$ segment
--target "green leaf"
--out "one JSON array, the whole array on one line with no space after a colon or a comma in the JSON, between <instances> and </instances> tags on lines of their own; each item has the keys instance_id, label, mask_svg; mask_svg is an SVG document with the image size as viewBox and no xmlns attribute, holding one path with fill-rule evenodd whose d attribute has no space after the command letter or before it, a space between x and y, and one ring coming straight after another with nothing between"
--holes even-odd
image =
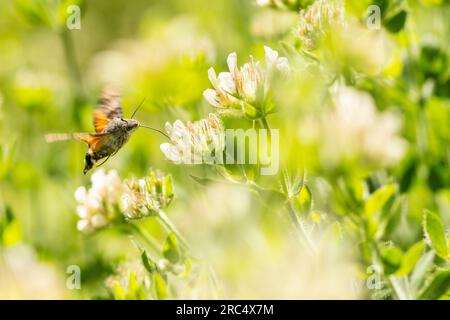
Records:
<instances>
[{"instance_id":1,"label":"green leaf","mask_svg":"<svg viewBox=\"0 0 450 320\"><path fill-rule=\"evenodd\" d=\"M14 220L8 224L0 234L0 243L1 243L5 246L10 246L16 244L21 241L22 237L22 229L18 221Z\"/></svg>"},{"instance_id":2,"label":"green leaf","mask_svg":"<svg viewBox=\"0 0 450 320\"><path fill-rule=\"evenodd\" d=\"M308 186L307 185L303 185L299 193L294 199L294 203L298 212L307 214L308 213L309 213L312 207L312 194Z\"/></svg>"},{"instance_id":3,"label":"green leaf","mask_svg":"<svg viewBox=\"0 0 450 320\"><path fill-rule=\"evenodd\" d=\"M364 200L364 194L366 189L366 185L363 180L357 177L354 177L346 179L347 186L346 187L350 197L351 197L351 202L352 200L355 204L358 203L362 203Z\"/></svg>"},{"instance_id":4,"label":"green leaf","mask_svg":"<svg viewBox=\"0 0 450 320\"><path fill-rule=\"evenodd\" d=\"M173 187L172 176L170 175L168 175L164 177L164 187L163 185L164 193L165 197L169 198L173 198L174 194L173 191Z\"/></svg>"},{"instance_id":5,"label":"green leaf","mask_svg":"<svg viewBox=\"0 0 450 320\"><path fill-rule=\"evenodd\" d=\"M424 219L423 224L425 236L426 236L437 255L444 259L450 259L449 249L447 245L447 240L445 234L444 228L441 220L439 216L431 211L424 209Z\"/></svg>"},{"instance_id":6,"label":"green leaf","mask_svg":"<svg viewBox=\"0 0 450 320\"><path fill-rule=\"evenodd\" d=\"M113 295L116 300L124 300L126 297L126 292L124 288L118 283L116 283L112 285L111 290Z\"/></svg>"},{"instance_id":7,"label":"green leaf","mask_svg":"<svg viewBox=\"0 0 450 320\"><path fill-rule=\"evenodd\" d=\"M241 169L243 173L247 180L251 181L255 181L258 177L260 173L260 166L258 165L245 164L241 166Z\"/></svg>"},{"instance_id":8,"label":"green leaf","mask_svg":"<svg viewBox=\"0 0 450 320\"><path fill-rule=\"evenodd\" d=\"M372 3L373 5L377 5L380 9L380 13L382 17L384 17L386 13L387 9L389 5L389 1L387 0L373 0Z\"/></svg>"},{"instance_id":9,"label":"green leaf","mask_svg":"<svg viewBox=\"0 0 450 320\"><path fill-rule=\"evenodd\" d=\"M397 271L401 264L403 256L402 251L397 247L393 245L388 245L390 246L386 246L381 249L381 257L383 262L384 270L386 274L391 274Z\"/></svg>"},{"instance_id":10,"label":"green leaf","mask_svg":"<svg viewBox=\"0 0 450 320\"><path fill-rule=\"evenodd\" d=\"M132 300L142 300L146 298L145 293L140 283L139 283L137 278L135 272L130 272L129 276L128 293L126 296L127 299Z\"/></svg>"},{"instance_id":11,"label":"green leaf","mask_svg":"<svg viewBox=\"0 0 450 320\"><path fill-rule=\"evenodd\" d=\"M215 183L220 182L220 181L212 179L205 177L200 177L190 174L190 177L198 183L204 186L208 186L211 183Z\"/></svg>"},{"instance_id":12,"label":"green leaf","mask_svg":"<svg viewBox=\"0 0 450 320\"><path fill-rule=\"evenodd\" d=\"M448 56L444 50L438 47L429 45L424 45L426 46L421 47L420 52L419 59L417 63L417 67L418 67L425 78L429 78L438 79L442 74L446 72L449 63L448 60ZM429 182L433 183L432 181Z\"/></svg>"},{"instance_id":13,"label":"green leaf","mask_svg":"<svg viewBox=\"0 0 450 320\"><path fill-rule=\"evenodd\" d=\"M385 21L384 25L388 31L389 31L393 33L397 33L402 30L405 24L407 16L407 12L404 10L402 10L399 12L391 18Z\"/></svg>"},{"instance_id":14,"label":"green leaf","mask_svg":"<svg viewBox=\"0 0 450 320\"><path fill-rule=\"evenodd\" d=\"M423 241L419 241L410 248L409 249L403 256L400 267L395 273L395 275L400 277L409 274L413 269L417 262L420 258L421 257L425 247Z\"/></svg>"},{"instance_id":15,"label":"green leaf","mask_svg":"<svg viewBox=\"0 0 450 320\"><path fill-rule=\"evenodd\" d=\"M382 208L393 195L397 191L397 187L392 184L388 184L378 189L369 197L365 203L364 209L365 215L369 217Z\"/></svg>"},{"instance_id":16,"label":"green leaf","mask_svg":"<svg viewBox=\"0 0 450 320\"><path fill-rule=\"evenodd\" d=\"M11 208L8 206L6 206L4 212L0 212L0 245L8 246L13 245L21 241L22 237L22 229L20 223L15 218Z\"/></svg>"},{"instance_id":17,"label":"green leaf","mask_svg":"<svg viewBox=\"0 0 450 320\"><path fill-rule=\"evenodd\" d=\"M246 102L242 102L242 108L244 112L246 117L251 120L255 120L261 118L262 116L261 112L257 108Z\"/></svg>"},{"instance_id":18,"label":"green leaf","mask_svg":"<svg viewBox=\"0 0 450 320\"><path fill-rule=\"evenodd\" d=\"M290 178L289 173L285 170L284 170L280 173L280 177L279 179L282 192L286 195L289 195L290 185Z\"/></svg>"},{"instance_id":19,"label":"green leaf","mask_svg":"<svg viewBox=\"0 0 450 320\"><path fill-rule=\"evenodd\" d=\"M192 264L191 259L187 258L186 257L184 264L184 271L179 275L181 278L186 277L189 275L192 269Z\"/></svg>"},{"instance_id":20,"label":"green leaf","mask_svg":"<svg viewBox=\"0 0 450 320\"><path fill-rule=\"evenodd\" d=\"M428 299L433 300L437 299L446 293L450 286L450 269L444 269L442 270L438 270L434 275L432 280L422 293L418 299Z\"/></svg>"},{"instance_id":21,"label":"green leaf","mask_svg":"<svg viewBox=\"0 0 450 320\"><path fill-rule=\"evenodd\" d=\"M379 217L376 217L380 223L380 227L376 237L383 238L387 239L392 238L393 234L397 229L401 223L402 213L403 208L406 206L406 199L404 195L400 195L402 196L396 197L392 204L387 210L381 210Z\"/></svg>"},{"instance_id":22,"label":"green leaf","mask_svg":"<svg viewBox=\"0 0 450 320\"><path fill-rule=\"evenodd\" d=\"M268 206L279 206L283 204L286 200L286 198L284 194L276 190L260 188L256 189L256 190L264 204Z\"/></svg>"},{"instance_id":23,"label":"green leaf","mask_svg":"<svg viewBox=\"0 0 450 320\"><path fill-rule=\"evenodd\" d=\"M367 235L370 239L374 239L375 238L380 226L379 225L378 221L372 217L369 217L367 220Z\"/></svg>"},{"instance_id":24,"label":"green leaf","mask_svg":"<svg viewBox=\"0 0 450 320\"><path fill-rule=\"evenodd\" d=\"M153 274L156 270L156 264L150 259L148 257L145 250L144 250L141 255L141 258L144 266L147 271L151 274Z\"/></svg>"},{"instance_id":25,"label":"green leaf","mask_svg":"<svg viewBox=\"0 0 450 320\"><path fill-rule=\"evenodd\" d=\"M164 279L159 272L155 272L153 278L153 282L155 293L157 299L162 300L167 298L167 287L166 283Z\"/></svg>"},{"instance_id":26,"label":"green leaf","mask_svg":"<svg viewBox=\"0 0 450 320\"><path fill-rule=\"evenodd\" d=\"M172 263L175 264L181 259L181 252L177 244L177 240L175 235L172 231L167 237L163 246L163 256Z\"/></svg>"},{"instance_id":27,"label":"green leaf","mask_svg":"<svg viewBox=\"0 0 450 320\"><path fill-rule=\"evenodd\" d=\"M56 9L55 5L47 2L39 1L38 2L23 0L15 0L14 3L17 9L17 11L31 23L37 25L43 25L50 26L52 25L51 12Z\"/></svg>"},{"instance_id":28,"label":"green leaf","mask_svg":"<svg viewBox=\"0 0 450 320\"><path fill-rule=\"evenodd\" d=\"M400 192L403 193L409 190L414 180L417 175L416 173L418 169L418 162L415 158L409 157L406 161L404 165L401 165L401 173L399 173L399 178Z\"/></svg>"}]
</instances>

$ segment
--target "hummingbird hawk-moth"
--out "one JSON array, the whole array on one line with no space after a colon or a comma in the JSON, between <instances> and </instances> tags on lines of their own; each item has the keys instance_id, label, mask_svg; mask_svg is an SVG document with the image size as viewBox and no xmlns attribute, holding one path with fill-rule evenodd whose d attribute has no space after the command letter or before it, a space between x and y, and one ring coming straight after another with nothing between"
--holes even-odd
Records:
<instances>
[{"instance_id":1,"label":"hummingbird hawk-moth","mask_svg":"<svg viewBox=\"0 0 450 320\"><path fill-rule=\"evenodd\" d=\"M73 133L51 134L46 135L47 142L62 141L72 139L83 141L88 145L88 149L85 155L85 164L83 172L85 174L92 168L97 161L105 159L100 165L104 164L109 158L117 153L120 149L129 139L132 133L139 127L143 127L160 132L165 135L162 131L142 125L133 117L141 105L137 107L130 119L124 119L121 102L120 95L112 91L104 91L93 116L93 122L96 133Z\"/></svg>"}]
</instances>

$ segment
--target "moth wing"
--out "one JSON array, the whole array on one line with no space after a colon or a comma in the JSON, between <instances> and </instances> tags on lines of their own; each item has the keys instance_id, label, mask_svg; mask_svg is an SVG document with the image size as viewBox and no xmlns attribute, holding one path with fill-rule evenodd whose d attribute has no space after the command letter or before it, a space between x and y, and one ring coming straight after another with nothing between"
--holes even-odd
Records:
<instances>
[{"instance_id":1,"label":"moth wing","mask_svg":"<svg viewBox=\"0 0 450 320\"><path fill-rule=\"evenodd\" d=\"M93 119L95 131L98 133L104 132L103 131L111 120L115 118L122 118L123 114L121 102L120 95L115 92L111 90L104 90L102 95L99 101L98 106L94 114L94 119Z\"/></svg>"},{"instance_id":2,"label":"moth wing","mask_svg":"<svg viewBox=\"0 0 450 320\"><path fill-rule=\"evenodd\" d=\"M94 121L93 119L95 131L98 133L102 132L106 127L108 124L110 120L107 117L104 112L100 110L96 110L94 113Z\"/></svg>"},{"instance_id":3,"label":"moth wing","mask_svg":"<svg viewBox=\"0 0 450 320\"><path fill-rule=\"evenodd\" d=\"M49 133L51 134L46 134L45 137L46 142L50 143L75 139L76 140L80 140L86 142L89 138L87 137L91 134L87 133Z\"/></svg>"},{"instance_id":4,"label":"moth wing","mask_svg":"<svg viewBox=\"0 0 450 320\"><path fill-rule=\"evenodd\" d=\"M88 144L88 146L91 150L95 151L99 149L107 142L109 138L109 134L83 134L78 137L78 139Z\"/></svg>"}]
</instances>

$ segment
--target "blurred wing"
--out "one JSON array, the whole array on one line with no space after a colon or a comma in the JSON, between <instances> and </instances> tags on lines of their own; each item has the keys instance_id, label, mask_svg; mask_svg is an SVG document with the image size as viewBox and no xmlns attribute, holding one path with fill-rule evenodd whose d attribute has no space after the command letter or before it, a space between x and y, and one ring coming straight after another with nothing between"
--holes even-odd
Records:
<instances>
[{"instance_id":1,"label":"blurred wing","mask_svg":"<svg viewBox=\"0 0 450 320\"><path fill-rule=\"evenodd\" d=\"M94 123L95 131L98 133L102 132L108 124L111 119L118 118L122 118L123 116L122 108L120 99L120 95L112 91L104 91L98 105L97 109L94 113Z\"/></svg>"},{"instance_id":2,"label":"blurred wing","mask_svg":"<svg viewBox=\"0 0 450 320\"><path fill-rule=\"evenodd\" d=\"M84 141L85 137L90 135L86 133L52 133L50 134L46 134L45 137L46 142L50 143L74 139Z\"/></svg>"},{"instance_id":3,"label":"blurred wing","mask_svg":"<svg viewBox=\"0 0 450 320\"><path fill-rule=\"evenodd\" d=\"M50 143L60 141L70 140L73 139L82 141L88 144L89 148L93 149L94 151L101 147L105 143L107 143L110 136L110 133L98 133L94 134L82 133L54 133L52 134L47 134L45 137L46 141Z\"/></svg>"},{"instance_id":4,"label":"blurred wing","mask_svg":"<svg viewBox=\"0 0 450 320\"><path fill-rule=\"evenodd\" d=\"M87 143L90 149L94 151L96 151L102 147L106 142L107 144L110 134L86 134L88 135L79 136L78 139L82 141Z\"/></svg>"}]
</instances>

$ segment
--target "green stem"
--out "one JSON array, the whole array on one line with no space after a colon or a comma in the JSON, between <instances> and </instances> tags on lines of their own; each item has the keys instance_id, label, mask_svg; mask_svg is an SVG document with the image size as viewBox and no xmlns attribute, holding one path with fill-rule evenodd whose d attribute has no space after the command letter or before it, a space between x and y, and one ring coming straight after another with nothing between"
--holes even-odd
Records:
<instances>
[{"instance_id":1,"label":"green stem","mask_svg":"<svg viewBox=\"0 0 450 320\"><path fill-rule=\"evenodd\" d=\"M76 59L75 52L75 47L72 39L70 34L68 30L65 30L60 33L61 39L63 46L65 58L71 82L77 96L80 97L82 96L82 82L81 76Z\"/></svg>"},{"instance_id":2,"label":"green stem","mask_svg":"<svg viewBox=\"0 0 450 320\"><path fill-rule=\"evenodd\" d=\"M60 33L60 37L62 42L68 72L73 94L72 109L72 117L79 123L81 122L80 113L78 107L85 99L83 92L82 79L80 71L76 60L75 51L75 47L71 36L68 30L64 30Z\"/></svg>"},{"instance_id":3,"label":"green stem","mask_svg":"<svg viewBox=\"0 0 450 320\"><path fill-rule=\"evenodd\" d=\"M293 227L297 232L302 243L304 243L309 251L314 254L316 253L316 249L314 244L312 240L310 238L306 230L305 225L301 219L300 220L299 215L293 206L292 202L290 199L287 205L287 209L291 222L291 224Z\"/></svg>"},{"instance_id":4,"label":"green stem","mask_svg":"<svg viewBox=\"0 0 450 320\"><path fill-rule=\"evenodd\" d=\"M409 282L407 278L408 277L398 278L394 277L396 276L387 276L388 279L396 294L400 300L411 300L412 298L409 288ZM403 285L401 282L403 279Z\"/></svg>"},{"instance_id":5,"label":"green stem","mask_svg":"<svg viewBox=\"0 0 450 320\"><path fill-rule=\"evenodd\" d=\"M161 222L168 232L173 232L180 242L181 246L187 251L191 251L190 247L187 241L178 230L171 221L165 213L161 210L160 209L157 213L157 217ZM219 288L214 270L211 266L208 266L208 273L214 287L218 292ZM194 256L193 257L192 252L189 255L191 259L197 260L199 259Z\"/></svg>"},{"instance_id":6,"label":"green stem","mask_svg":"<svg viewBox=\"0 0 450 320\"><path fill-rule=\"evenodd\" d=\"M188 243L178 230L173 224L165 213L161 210L160 209L157 213L157 217L161 222L166 229L170 232L173 232L178 239L179 239L180 243L186 250L190 250L190 247Z\"/></svg>"},{"instance_id":7,"label":"green stem","mask_svg":"<svg viewBox=\"0 0 450 320\"><path fill-rule=\"evenodd\" d=\"M387 279L387 280L397 299L404 300L406 296L406 295L401 289L396 280L396 279L391 276L388 275L384 277ZM385 274L382 261L382 256L377 244L373 239L372 243L373 251L375 255L375 258L376 262L375 263L379 264L381 270L383 275ZM364 232L364 237L368 237L365 231Z\"/></svg>"},{"instance_id":8,"label":"green stem","mask_svg":"<svg viewBox=\"0 0 450 320\"><path fill-rule=\"evenodd\" d=\"M216 299L218 299L220 298L222 294L222 290L220 285L219 285L215 271L211 266L207 266L208 270L208 276L215 290L216 295Z\"/></svg>"},{"instance_id":9,"label":"green stem","mask_svg":"<svg viewBox=\"0 0 450 320\"><path fill-rule=\"evenodd\" d=\"M294 206L292 197L294 196L290 190L292 186L288 185L290 186L286 186L287 190L286 198L287 196L287 201L285 205L291 221L291 224L296 231L299 235L299 238L306 246L312 253L316 254L316 248L313 242L310 238L306 229L304 222L297 211ZM290 178L288 174L284 171L281 178L286 180L284 181L289 181L286 183L290 184ZM302 182L304 184L305 175L305 171Z\"/></svg>"},{"instance_id":10,"label":"green stem","mask_svg":"<svg viewBox=\"0 0 450 320\"><path fill-rule=\"evenodd\" d=\"M159 255L161 249L157 241L143 231L140 227L133 223L130 223L126 225L127 228L130 233L134 235L139 242L140 239L141 245L143 245L148 249L152 250L154 255Z\"/></svg>"},{"instance_id":11,"label":"green stem","mask_svg":"<svg viewBox=\"0 0 450 320\"><path fill-rule=\"evenodd\" d=\"M307 248L310 252L314 254L316 253L316 249L306 230L304 222L300 219L298 214L292 204L292 200L290 198L286 207L291 221L291 224L298 235L300 240L300 242L304 243ZM261 187L254 181L247 180L246 184L252 187L255 191L260 191L265 189ZM260 122L263 128L269 131L269 140L270 138L270 126L268 122L266 117L260 118Z\"/></svg>"},{"instance_id":12,"label":"green stem","mask_svg":"<svg viewBox=\"0 0 450 320\"><path fill-rule=\"evenodd\" d=\"M270 126L266 117L262 117L260 120L263 127L264 128L268 130L270 130Z\"/></svg>"}]
</instances>

